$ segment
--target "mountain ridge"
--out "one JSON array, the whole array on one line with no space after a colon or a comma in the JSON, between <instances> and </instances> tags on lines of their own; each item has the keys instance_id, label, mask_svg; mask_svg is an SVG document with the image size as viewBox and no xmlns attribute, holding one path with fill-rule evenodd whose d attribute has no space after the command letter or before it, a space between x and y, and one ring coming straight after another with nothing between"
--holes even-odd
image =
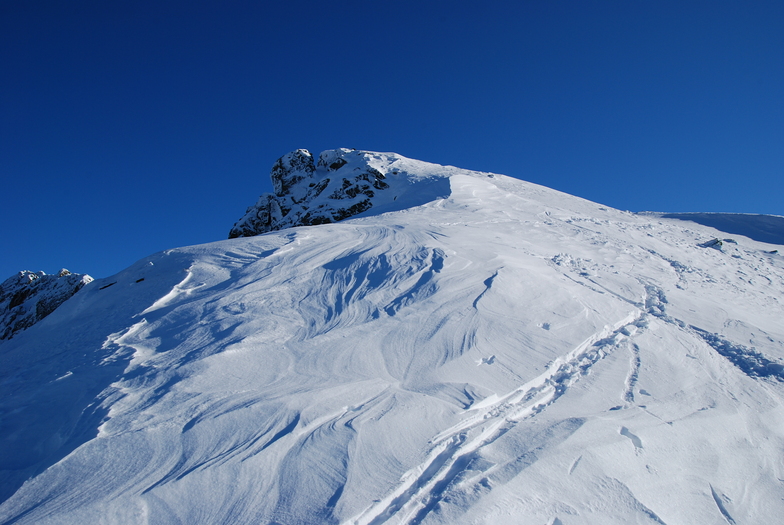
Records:
<instances>
[{"instance_id":1,"label":"mountain ridge","mask_svg":"<svg viewBox=\"0 0 784 525\"><path fill-rule=\"evenodd\" d=\"M381 204L347 220L168 250L143 259L116 275L90 283L41 322L0 345L0 411L3 415L0 522L31 523L109 522L430 524L435 523L672 523L772 521L784 510L780 497L782 429L784 260L767 245L744 237L715 245L716 231L702 225L635 215L509 177L409 162L410 173L439 187L425 199L413 192L391 199L396 208L384 213Z\"/></svg>"},{"instance_id":2,"label":"mountain ridge","mask_svg":"<svg viewBox=\"0 0 784 525\"><path fill-rule=\"evenodd\" d=\"M669 212L638 212L642 215L695 222L730 234L743 235L754 240L771 244L784 245L784 217L776 215L709 212L683 212L679 213Z\"/></svg>"},{"instance_id":3,"label":"mountain ridge","mask_svg":"<svg viewBox=\"0 0 784 525\"><path fill-rule=\"evenodd\" d=\"M448 179L457 169L410 159L395 153L381 153L345 148L322 151L317 161L307 149L295 150L279 158L273 165L270 176L275 192L262 194L255 204L247 209L245 215L230 229L229 238L247 237L287 228L337 222L348 218L395 211L447 196L450 192ZM784 217L754 214L712 213L692 212L686 213L636 212L640 215L660 218L687 220L715 228L721 232L744 235L760 242L784 245ZM0 320L0 339L5 339L39 321L43 316L29 315L16 321L11 319L24 309L13 310L6 304L4 318ZM48 314L80 288L73 288L55 301L48 299L49 308L43 308ZM425 171L429 174L423 178L416 173ZM472 172L485 176L493 175L485 172ZM401 203L397 207L394 202L402 196ZM21 274L34 275L25 269Z\"/></svg>"}]
</instances>

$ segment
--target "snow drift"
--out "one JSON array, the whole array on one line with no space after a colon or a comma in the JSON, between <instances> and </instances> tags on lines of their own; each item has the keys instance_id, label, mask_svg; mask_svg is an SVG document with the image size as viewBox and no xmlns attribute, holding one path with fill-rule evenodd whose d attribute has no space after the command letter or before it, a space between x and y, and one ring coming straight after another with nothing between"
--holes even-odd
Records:
<instances>
[{"instance_id":1,"label":"snow drift","mask_svg":"<svg viewBox=\"0 0 784 525\"><path fill-rule=\"evenodd\" d=\"M283 229L253 236L257 206L233 228L240 238L171 250L150 256L112 277L91 282L44 320L0 345L2 523L354 523L358 524L505 523L774 523L783 512L784 390L784 263L775 246L740 237L712 248L705 243L725 235L704 225L623 212L509 177L420 163L397 155L337 150L320 157L353 156L340 169L378 170L388 188L372 196L370 206L349 220ZM328 187L308 202L297 191L319 181L304 178L289 183L289 215L334 209Z\"/></svg>"}]
</instances>

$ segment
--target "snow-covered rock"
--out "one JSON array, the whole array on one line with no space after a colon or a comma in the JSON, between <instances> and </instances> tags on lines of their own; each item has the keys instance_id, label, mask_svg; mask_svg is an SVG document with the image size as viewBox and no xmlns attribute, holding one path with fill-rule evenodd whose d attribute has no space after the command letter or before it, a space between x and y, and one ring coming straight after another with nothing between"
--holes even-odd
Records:
<instances>
[{"instance_id":1,"label":"snow-covered rock","mask_svg":"<svg viewBox=\"0 0 784 525\"><path fill-rule=\"evenodd\" d=\"M85 285L93 280L89 275L74 274L65 269L61 269L56 275L48 275L43 272L22 271L4 281L0 286L0 340L9 339L19 332L28 328L47 316Z\"/></svg>"},{"instance_id":2,"label":"snow-covered rock","mask_svg":"<svg viewBox=\"0 0 784 525\"><path fill-rule=\"evenodd\" d=\"M300 149L285 155L276 161L271 171L274 193L266 193L261 195L255 205L248 208L244 216L234 225L229 234L229 238L245 237L296 226L304 226L331 223L361 214L373 208L389 207L394 201L412 191L413 186L425 190L427 197L432 197L431 190L424 189L435 178L446 175L445 169L439 166L425 177L419 173L406 170L412 161L399 155L378 153L341 148L322 152L316 163L308 150ZM443 185L443 195L449 191Z\"/></svg>"},{"instance_id":3,"label":"snow-covered rock","mask_svg":"<svg viewBox=\"0 0 784 525\"><path fill-rule=\"evenodd\" d=\"M365 194L329 199L344 183L370 192L373 167L390 188L373 191L372 208L347 220L168 250L143 259L120 273L85 287L45 319L0 346L0 523L419 524L481 524L776 523L784 513L784 324L784 259L774 246L691 222L630 214L509 177L433 165L390 154L337 150L312 165L302 150L281 160L273 202L302 216L320 204L361 202ZM306 194L327 177L330 181L317 196Z\"/></svg>"}]
</instances>

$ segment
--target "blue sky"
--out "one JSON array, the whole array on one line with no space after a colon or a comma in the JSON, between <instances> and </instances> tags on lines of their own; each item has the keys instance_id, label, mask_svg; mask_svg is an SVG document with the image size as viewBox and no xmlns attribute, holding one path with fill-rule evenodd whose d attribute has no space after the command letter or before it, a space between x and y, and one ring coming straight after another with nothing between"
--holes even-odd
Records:
<instances>
[{"instance_id":1,"label":"blue sky","mask_svg":"<svg viewBox=\"0 0 784 525\"><path fill-rule=\"evenodd\" d=\"M99 277L109 276L141 258L167 248L224 239L232 225L262 192L270 191L269 170L276 158L298 147L319 151L338 147L397 152L411 158L510 175L625 210L718 211L784 215L784 2L709 1L326 2L0 0L0 177L2 181L0 280L22 269L52 273L62 267Z\"/></svg>"}]
</instances>

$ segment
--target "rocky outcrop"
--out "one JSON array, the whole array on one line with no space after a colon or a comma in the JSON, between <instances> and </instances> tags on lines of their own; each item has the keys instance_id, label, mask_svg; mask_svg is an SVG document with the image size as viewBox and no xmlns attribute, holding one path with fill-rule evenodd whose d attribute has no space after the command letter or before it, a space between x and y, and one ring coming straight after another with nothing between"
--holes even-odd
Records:
<instances>
[{"instance_id":1,"label":"rocky outcrop","mask_svg":"<svg viewBox=\"0 0 784 525\"><path fill-rule=\"evenodd\" d=\"M283 156L275 162L271 171L274 193L263 194L254 205L248 208L244 216L234 225L229 234L229 238L253 236L270 231L297 226L306 226L336 222L365 212L379 202L393 199L379 198L379 194L390 189L385 171L394 160L385 157L380 162L378 154L342 148L322 152L316 162L308 150L300 149ZM391 174L397 174L396 170L389 168Z\"/></svg>"},{"instance_id":2,"label":"rocky outcrop","mask_svg":"<svg viewBox=\"0 0 784 525\"><path fill-rule=\"evenodd\" d=\"M63 268L57 275L48 275L43 272L34 273L29 271L22 271L4 281L0 286L0 340L11 339L15 334L28 328L47 316L85 285L93 280L89 275L74 274Z\"/></svg>"}]
</instances>

